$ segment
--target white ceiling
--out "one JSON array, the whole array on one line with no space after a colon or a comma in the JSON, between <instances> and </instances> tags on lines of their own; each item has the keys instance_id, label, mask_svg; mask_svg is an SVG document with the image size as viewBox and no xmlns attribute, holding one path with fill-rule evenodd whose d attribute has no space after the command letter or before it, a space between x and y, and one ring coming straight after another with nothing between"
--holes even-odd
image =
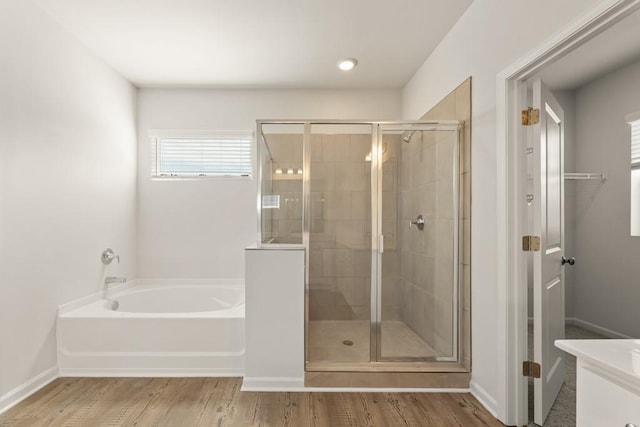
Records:
<instances>
[{"instance_id":1,"label":"white ceiling","mask_svg":"<svg viewBox=\"0 0 640 427\"><path fill-rule=\"evenodd\" d=\"M400 88L406 83L470 4L471 0L117 0L33 0L127 79L140 87L171 86L279 88ZM336 62L343 57L356 57L360 64L347 74L337 69Z\"/></svg>"},{"instance_id":2,"label":"white ceiling","mask_svg":"<svg viewBox=\"0 0 640 427\"><path fill-rule=\"evenodd\" d=\"M574 90L613 71L640 59L640 12L636 12L629 16L585 43L567 55L546 67L539 75L548 87L555 90Z\"/></svg>"}]
</instances>

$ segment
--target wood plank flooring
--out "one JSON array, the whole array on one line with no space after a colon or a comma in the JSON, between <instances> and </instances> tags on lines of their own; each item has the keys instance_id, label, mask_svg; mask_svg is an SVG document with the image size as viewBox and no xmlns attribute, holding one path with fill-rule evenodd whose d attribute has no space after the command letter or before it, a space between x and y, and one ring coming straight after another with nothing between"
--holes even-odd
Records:
<instances>
[{"instance_id":1,"label":"wood plank flooring","mask_svg":"<svg viewBox=\"0 0 640 427\"><path fill-rule=\"evenodd\" d=\"M0 416L0 426L63 426L67 427L130 426L384 426L502 426L469 394L395 393L264 393L240 391L241 378L59 378Z\"/></svg>"}]
</instances>

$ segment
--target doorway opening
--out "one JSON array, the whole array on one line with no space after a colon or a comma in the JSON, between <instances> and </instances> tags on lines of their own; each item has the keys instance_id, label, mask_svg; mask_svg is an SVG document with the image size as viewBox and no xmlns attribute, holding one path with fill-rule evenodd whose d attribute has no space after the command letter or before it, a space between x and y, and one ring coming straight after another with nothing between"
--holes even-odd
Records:
<instances>
[{"instance_id":1,"label":"doorway opening","mask_svg":"<svg viewBox=\"0 0 640 427\"><path fill-rule=\"evenodd\" d=\"M627 114L639 111L621 101L617 104L605 94L615 84L623 85L625 73L640 75L640 47L634 32L640 24L637 1L621 1L580 23L547 45L547 50L516 64L499 75L499 102L500 160L500 220L499 257L506 262L499 270L499 284L507 302L501 315L505 325L513 325L505 330L506 402L505 411L507 424L552 425L575 418L575 396L563 394L575 381L575 362L553 344L557 338L624 338L640 334L627 324L640 324L624 311L616 310L616 300L623 306L629 298L629 265L621 266L626 258L640 255L640 242L630 234L630 194L632 159L620 156L618 151L625 150L629 158L631 129L624 119ZM540 109L540 123L523 127L521 113L530 107ZM521 244L523 236L541 237L539 252L524 252ZM523 376L523 361L540 365L540 378L528 379ZM621 94L630 95L630 87L622 88ZM619 248L605 250L611 243ZM622 252L620 263L614 257ZM605 116L612 126L603 124Z\"/></svg>"}]
</instances>

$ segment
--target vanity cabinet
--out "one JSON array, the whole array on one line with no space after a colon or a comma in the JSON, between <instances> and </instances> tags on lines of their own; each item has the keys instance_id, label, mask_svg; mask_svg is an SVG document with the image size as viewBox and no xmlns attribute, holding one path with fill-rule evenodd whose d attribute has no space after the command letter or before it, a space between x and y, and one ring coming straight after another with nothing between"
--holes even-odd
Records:
<instances>
[{"instance_id":1,"label":"vanity cabinet","mask_svg":"<svg viewBox=\"0 0 640 427\"><path fill-rule=\"evenodd\" d=\"M563 350L576 356L577 360L576 385L576 426L581 427L601 426L614 427L640 427L640 340L558 340L555 345Z\"/></svg>"}]
</instances>

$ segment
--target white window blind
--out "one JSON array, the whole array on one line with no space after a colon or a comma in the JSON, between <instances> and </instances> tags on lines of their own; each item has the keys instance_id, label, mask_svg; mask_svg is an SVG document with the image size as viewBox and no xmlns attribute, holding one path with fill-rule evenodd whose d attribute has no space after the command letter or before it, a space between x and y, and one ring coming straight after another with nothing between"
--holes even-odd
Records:
<instances>
[{"instance_id":1,"label":"white window blind","mask_svg":"<svg viewBox=\"0 0 640 427\"><path fill-rule=\"evenodd\" d=\"M631 162L632 168L636 169L640 168L640 120L638 120L630 123L631 127Z\"/></svg>"},{"instance_id":2,"label":"white window blind","mask_svg":"<svg viewBox=\"0 0 640 427\"><path fill-rule=\"evenodd\" d=\"M229 132L193 133L174 131L151 137L154 142L152 176L158 178L177 177L252 177L252 132Z\"/></svg>"}]
</instances>

